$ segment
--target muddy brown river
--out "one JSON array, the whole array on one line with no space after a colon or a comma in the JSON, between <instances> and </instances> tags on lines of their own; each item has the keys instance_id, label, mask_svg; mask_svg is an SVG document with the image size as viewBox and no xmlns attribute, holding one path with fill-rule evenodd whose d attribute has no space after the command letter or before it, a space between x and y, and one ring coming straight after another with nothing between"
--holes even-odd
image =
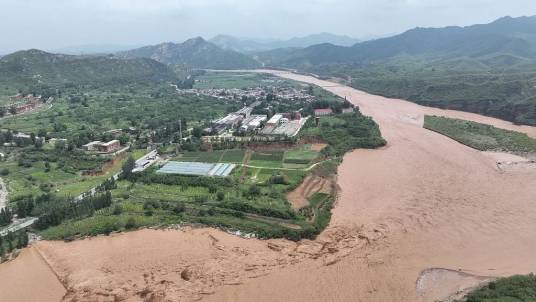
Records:
<instances>
[{"instance_id":1,"label":"muddy brown river","mask_svg":"<svg viewBox=\"0 0 536 302\"><path fill-rule=\"evenodd\" d=\"M62 296L66 289L65 301L253 301L433 301L447 298L496 277L536 271L536 168L512 169L498 168L497 161L506 158L513 162L519 159L510 155L479 152L441 135L422 128L423 115L432 114L467 119L522 132L536 138L536 127L519 126L500 120L469 113L423 107L406 101L371 95L351 88L305 76L279 71L267 71L283 77L318 85L349 100L379 124L388 146L377 150L357 150L346 155L339 169L338 181L341 191L329 227L314 241L289 242L284 240L267 240L244 239L210 228L160 231L147 230L70 242L40 242L11 263L0 265L0 301L21 292L19 301L33 301L24 298L30 293L44 301L58 301L58 296L41 295L42 288L30 286L36 282L30 265L39 271L46 267L50 273L40 275L44 282L51 282ZM15 265L22 268L22 275L6 283ZM42 256L39 264L33 260Z\"/></svg>"}]
</instances>

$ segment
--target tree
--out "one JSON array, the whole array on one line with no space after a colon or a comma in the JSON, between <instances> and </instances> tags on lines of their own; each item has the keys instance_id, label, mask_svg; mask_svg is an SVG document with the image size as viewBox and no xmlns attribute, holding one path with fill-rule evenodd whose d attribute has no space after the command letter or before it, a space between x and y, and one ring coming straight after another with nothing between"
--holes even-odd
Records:
<instances>
[{"instance_id":1,"label":"tree","mask_svg":"<svg viewBox=\"0 0 536 302\"><path fill-rule=\"evenodd\" d=\"M0 262L2 262L5 256L5 250L2 240L1 236L0 239Z\"/></svg>"},{"instance_id":2,"label":"tree","mask_svg":"<svg viewBox=\"0 0 536 302\"><path fill-rule=\"evenodd\" d=\"M0 170L0 175L5 176L9 175L10 172L8 168L2 168L4 169Z\"/></svg>"},{"instance_id":3,"label":"tree","mask_svg":"<svg viewBox=\"0 0 536 302\"><path fill-rule=\"evenodd\" d=\"M261 191L259 187L256 185L255 184L251 185L248 189L248 193L250 196L259 195L260 195Z\"/></svg>"},{"instance_id":4,"label":"tree","mask_svg":"<svg viewBox=\"0 0 536 302\"><path fill-rule=\"evenodd\" d=\"M48 132L44 129L39 129L38 132L37 136L45 138L43 137L46 137L47 133Z\"/></svg>"},{"instance_id":5,"label":"tree","mask_svg":"<svg viewBox=\"0 0 536 302\"><path fill-rule=\"evenodd\" d=\"M125 162L122 167L122 177L125 179L130 179L132 175L132 171L135 167L135 161L133 157L131 156L129 156L129 157Z\"/></svg>"},{"instance_id":6,"label":"tree","mask_svg":"<svg viewBox=\"0 0 536 302\"><path fill-rule=\"evenodd\" d=\"M121 205L118 204L116 205L115 206L112 213L113 215L117 215L116 216L121 214L123 210Z\"/></svg>"},{"instance_id":7,"label":"tree","mask_svg":"<svg viewBox=\"0 0 536 302\"><path fill-rule=\"evenodd\" d=\"M217 195L217 199L218 201L222 201L225 197L225 196L224 192L219 191L216 195Z\"/></svg>"},{"instance_id":8,"label":"tree","mask_svg":"<svg viewBox=\"0 0 536 302\"><path fill-rule=\"evenodd\" d=\"M183 203L182 202L178 202L180 203L177 203L175 207L174 206L173 211L176 215L177 214L181 213L185 211L185 207Z\"/></svg>"},{"instance_id":9,"label":"tree","mask_svg":"<svg viewBox=\"0 0 536 302\"><path fill-rule=\"evenodd\" d=\"M125 225L125 228L129 230L132 229L136 228L136 225L137 227L136 221L134 217L129 217Z\"/></svg>"}]
</instances>

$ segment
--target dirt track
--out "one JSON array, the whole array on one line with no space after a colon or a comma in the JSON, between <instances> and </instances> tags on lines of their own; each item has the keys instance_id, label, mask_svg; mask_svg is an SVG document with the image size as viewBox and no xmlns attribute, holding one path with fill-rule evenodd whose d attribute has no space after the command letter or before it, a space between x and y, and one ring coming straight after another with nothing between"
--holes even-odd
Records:
<instances>
[{"instance_id":1,"label":"dirt track","mask_svg":"<svg viewBox=\"0 0 536 302\"><path fill-rule=\"evenodd\" d=\"M432 301L491 277L536 271L536 259L533 255L536 245L536 171L529 169L522 172L498 170L495 157L471 149L441 135L422 129L421 124L425 113L469 119L523 132L536 138L536 128L516 126L504 121L468 113L426 108L408 102L383 98L308 77L275 71L279 75L319 85L350 100L378 122L389 145L379 150L358 150L347 155L339 169L338 181L341 191L330 225L314 242L304 241L297 244L281 240L262 241L241 239L212 229L182 231L143 231L70 243L42 242L37 244L70 290L66 300L92 301L97 296L103 301L129 297L134 301L150 296L159 301L189 301L200 298L204 301L251 301L254 296L254 301ZM185 269L189 270L190 281L181 277Z\"/></svg>"}]
</instances>

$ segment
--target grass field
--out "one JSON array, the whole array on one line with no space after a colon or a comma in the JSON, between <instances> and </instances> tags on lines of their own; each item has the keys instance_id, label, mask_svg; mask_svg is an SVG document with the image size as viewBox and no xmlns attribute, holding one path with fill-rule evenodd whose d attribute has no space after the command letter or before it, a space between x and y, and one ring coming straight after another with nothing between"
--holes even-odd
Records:
<instances>
[{"instance_id":1,"label":"grass field","mask_svg":"<svg viewBox=\"0 0 536 302\"><path fill-rule=\"evenodd\" d=\"M308 167L312 161L319 156L319 152L310 150L309 146L304 146L293 149L285 150L274 150L252 151L248 165L267 168L280 168L303 169ZM223 151L201 152L187 152L171 159L176 161L191 162L224 163L234 163L239 164L243 163L245 152L244 150L221 150Z\"/></svg>"},{"instance_id":2,"label":"grass field","mask_svg":"<svg viewBox=\"0 0 536 302\"><path fill-rule=\"evenodd\" d=\"M287 150L284 155L283 164L284 162L284 167L289 168L305 168L309 166L312 162L314 160L319 157L319 152L311 150L308 146L303 146L305 147L295 149Z\"/></svg>"},{"instance_id":3,"label":"grass field","mask_svg":"<svg viewBox=\"0 0 536 302\"><path fill-rule=\"evenodd\" d=\"M531 138L522 133L497 128L490 125L482 124L470 121L434 116L425 116L424 123L424 128L440 133L453 139L461 143L481 151L502 151L518 153L536 152L536 139Z\"/></svg>"},{"instance_id":4,"label":"grass field","mask_svg":"<svg viewBox=\"0 0 536 302\"><path fill-rule=\"evenodd\" d=\"M536 301L536 276L532 274L525 276L515 276L507 278L503 278L496 281L491 282L487 285L474 291L458 302L529 302Z\"/></svg>"},{"instance_id":5,"label":"grass field","mask_svg":"<svg viewBox=\"0 0 536 302\"><path fill-rule=\"evenodd\" d=\"M60 167L60 162L49 162L50 166L48 172L43 161L38 161L34 163L29 167L21 166L14 161L3 162L2 167L8 169L9 174L3 177L8 185L10 195L10 199L16 199L18 196L31 194L38 195L49 192L62 196L69 196L74 197L95 187L111 176L119 171L125 159L116 161L113 165L109 166L103 175L93 176L83 176L79 171L70 171L64 167ZM64 157L64 162L70 160Z\"/></svg>"}]
</instances>

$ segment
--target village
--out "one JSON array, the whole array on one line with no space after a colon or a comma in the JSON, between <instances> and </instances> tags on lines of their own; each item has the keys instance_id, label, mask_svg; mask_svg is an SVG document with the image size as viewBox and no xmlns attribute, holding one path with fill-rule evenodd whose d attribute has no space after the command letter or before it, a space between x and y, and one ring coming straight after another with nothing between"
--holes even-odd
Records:
<instances>
[{"instance_id":1,"label":"village","mask_svg":"<svg viewBox=\"0 0 536 302\"><path fill-rule=\"evenodd\" d=\"M311 94L304 88L300 89L295 87L270 85L265 86L242 88L203 88L181 89L177 89L179 94L187 94L202 95L222 99L234 101L243 101L247 99L250 99L258 101L268 98L274 98L291 101L296 100L304 100L308 102L315 100L315 96Z\"/></svg>"}]
</instances>

